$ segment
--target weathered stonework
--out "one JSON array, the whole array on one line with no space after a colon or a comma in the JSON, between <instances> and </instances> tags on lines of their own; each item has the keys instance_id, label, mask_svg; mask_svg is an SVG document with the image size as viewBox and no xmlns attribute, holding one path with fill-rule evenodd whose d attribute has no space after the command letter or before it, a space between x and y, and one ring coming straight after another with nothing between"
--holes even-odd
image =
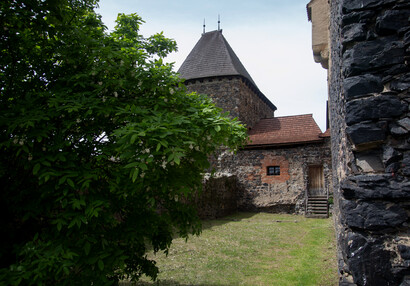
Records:
<instances>
[{"instance_id":1,"label":"weathered stonework","mask_svg":"<svg viewBox=\"0 0 410 286\"><path fill-rule=\"evenodd\" d=\"M231 76L229 77L220 77L191 80L186 82L187 87L190 92L196 92L209 95L218 107L222 108L225 112L229 112L233 118L237 117L242 123L246 124L247 127L251 127L262 118L269 118L274 116L274 112L265 101L266 101L263 95L258 95L260 92L244 78L240 76Z\"/></svg>"},{"instance_id":2,"label":"weathered stonework","mask_svg":"<svg viewBox=\"0 0 410 286\"><path fill-rule=\"evenodd\" d=\"M221 150L213 159L212 166L215 170L218 180L233 177L237 177L236 190L236 197L224 196L218 186L208 183L203 194L205 211L199 210L208 217L214 217L212 207L225 208L229 200L235 203L238 210L298 213L305 214L306 206L310 204L309 213L323 217L328 215L328 194L333 192L328 186L331 180L330 161L330 144L328 134L323 134L311 115L302 115L274 118L275 106L260 91L223 36L221 30L204 33L180 68L179 73L184 78L188 91L205 94L212 98L215 104L233 117L237 118L248 127L250 138L247 146L234 155ZM271 166L280 167L280 174L268 175L267 170ZM326 205L324 211L318 203ZM213 197L219 202L212 204ZM309 191L309 182L313 187ZM307 202L309 194L312 200ZM226 209L233 210L233 205Z\"/></svg>"},{"instance_id":3,"label":"weathered stonework","mask_svg":"<svg viewBox=\"0 0 410 286\"><path fill-rule=\"evenodd\" d=\"M307 4L308 16L309 21L312 21L312 46L313 54L315 62L320 63L324 68L328 68L329 53L328 38L329 38L328 31L329 15L328 0L312 0Z\"/></svg>"},{"instance_id":4,"label":"weathered stonework","mask_svg":"<svg viewBox=\"0 0 410 286\"><path fill-rule=\"evenodd\" d=\"M340 285L410 285L410 238L409 234L410 196L409 166L410 160L409 129L410 115L409 108L410 96L409 92L410 12L410 5L409 1L393 0L335 0L330 2L330 33L329 98L335 197L335 216L338 236L339 266L341 277Z\"/></svg>"},{"instance_id":5,"label":"weathered stonework","mask_svg":"<svg viewBox=\"0 0 410 286\"><path fill-rule=\"evenodd\" d=\"M214 164L215 169L222 173L235 175L238 181L237 186L238 209L246 211L284 212L289 213L305 214L307 191L308 193L308 166L323 166L324 180L324 184L328 189L326 190L331 196L333 192L331 185L332 177L331 166L330 143L328 138L323 143L309 144L294 146L289 146L278 148L254 149L247 149L241 150L236 154L232 154L225 152L222 153ZM280 166L280 175L276 176L267 176L267 166Z\"/></svg>"},{"instance_id":6,"label":"weathered stonework","mask_svg":"<svg viewBox=\"0 0 410 286\"><path fill-rule=\"evenodd\" d=\"M260 161L261 165L259 168L258 173L260 175L262 184L274 184L283 183L287 182L290 178L289 161L286 157L277 155L273 152L265 154L264 155L263 159ZM280 166L280 175L268 175L267 170L268 166Z\"/></svg>"},{"instance_id":7,"label":"weathered stonework","mask_svg":"<svg viewBox=\"0 0 410 286\"><path fill-rule=\"evenodd\" d=\"M207 219L214 219L226 216L233 213L237 211L237 177L230 175L224 175L226 176L214 177L209 177L205 179L202 192L195 198L196 206L198 211L198 215L202 218Z\"/></svg>"}]
</instances>

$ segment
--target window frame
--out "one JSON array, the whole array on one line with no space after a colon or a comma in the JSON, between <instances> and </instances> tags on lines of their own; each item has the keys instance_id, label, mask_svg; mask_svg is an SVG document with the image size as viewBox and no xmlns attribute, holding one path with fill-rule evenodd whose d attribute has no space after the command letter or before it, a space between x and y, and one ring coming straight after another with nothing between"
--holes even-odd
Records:
<instances>
[{"instance_id":1,"label":"window frame","mask_svg":"<svg viewBox=\"0 0 410 286\"><path fill-rule=\"evenodd\" d=\"M267 176L280 176L280 166L274 165L276 166L267 166L266 172L267 174Z\"/></svg>"}]
</instances>

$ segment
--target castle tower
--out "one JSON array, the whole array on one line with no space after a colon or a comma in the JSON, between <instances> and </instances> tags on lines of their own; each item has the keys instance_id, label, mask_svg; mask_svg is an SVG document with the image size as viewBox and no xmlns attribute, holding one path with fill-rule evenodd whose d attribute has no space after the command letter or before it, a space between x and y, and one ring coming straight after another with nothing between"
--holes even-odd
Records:
<instances>
[{"instance_id":1,"label":"castle tower","mask_svg":"<svg viewBox=\"0 0 410 286\"><path fill-rule=\"evenodd\" d=\"M287 212L326 217L328 216L328 194L333 192L328 186L332 179L330 148L330 137L322 132L310 114L274 117L275 105L271 103L259 89L222 34L221 29L203 34L178 71L185 82L189 91L193 91L210 96L218 107L230 112L231 116L236 117L249 128L249 142L235 154L221 152L213 162L216 172L217 185L208 184L200 202L202 213L206 215L222 215L239 210L249 211ZM222 189L221 185L230 187Z\"/></svg>"},{"instance_id":2,"label":"castle tower","mask_svg":"<svg viewBox=\"0 0 410 286\"><path fill-rule=\"evenodd\" d=\"M203 34L178 71L182 78L184 78L189 91L193 91L210 96L217 106L230 113L231 117L236 117L250 129L262 118L273 118L276 108L258 88L253 80L222 34L222 30L217 30Z\"/></svg>"}]
</instances>

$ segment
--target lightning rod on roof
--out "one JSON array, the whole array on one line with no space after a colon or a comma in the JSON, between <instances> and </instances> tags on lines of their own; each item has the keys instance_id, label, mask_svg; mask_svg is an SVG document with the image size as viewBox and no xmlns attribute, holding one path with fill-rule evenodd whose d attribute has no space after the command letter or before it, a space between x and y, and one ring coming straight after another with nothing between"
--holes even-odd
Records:
<instances>
[{"instance_id":1,"label":"lightning rod on roof","mask_svg":"<svg viewBox=\"0 0 410 286\"><path fill-rule=\"evenodd\" d=\"M218 13L218 31L220 31L220 16Z\"/></svg>"},{"instance_id":2,"label":"lightning rod on roof","mask_svg":"<svg viewBox=\"0 0 410 286\"><path fill-rule=\"evenodd\" d=\"M203 26L203 34L205 34L205 27L206 27L205 23L205 19L204 17Z\"/></svg>"}]
</instances>

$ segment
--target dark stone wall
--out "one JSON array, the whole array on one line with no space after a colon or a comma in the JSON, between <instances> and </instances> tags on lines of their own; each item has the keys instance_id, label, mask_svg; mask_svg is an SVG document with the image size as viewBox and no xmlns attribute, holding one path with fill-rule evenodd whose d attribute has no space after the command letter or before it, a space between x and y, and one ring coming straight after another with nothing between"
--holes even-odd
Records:
<instances>
[{"instance_id":1,"label":"dark stone wall","mask_svg":"<svg viewBox=\"0 0 410 286\"><path fill-rule=\"evenodd\" d=\"M262 118L270 118L274 116L274 111L259 97L246 80L239 76L233 76L231 77L220 77L192 80L187 81L186 84L188 91L207 95L211 97L216 105L221 108L226 112L229 112L232 117L236 117L248 127L251 127Z\"/></svg>"},{"instance_id":2,"label":"dark stone wall","mask_svg":"<svg viewBox=\"0 0 410 286\"><path fill-rule=\"evenodd\" d=\"M226 216L233 213L237 211L237 178L234 176L222 176L220 177L212 177L208 178L204 181L203 188L202 192L195 197L195 202L198 212L199 216L204 219L214 219Z\"/></svg>"},{"instance_id":3,"label":"dark stone wall","mask_svg":"<svg viewBox=\"0 0 410 286\"><path fill-rule=\"evenodd\" d=\"M308 144L293 146L286 146L278 148L254 149L247 149L238 151L236 155L228 152L222 152L214 159L213 164L214 168L222 175L234 175L237 179L237 204L239 210L248 211L261 211L277 213L290 213L305 214L306 193L308 186L308 167L311 165L319 165L323 166L325 187L331 196L333 192L332 183L332 179L330 147L330 142L328 138L322 143ZM280 166L280 176L267 176L267 166Z\"/></svg>"},{"instance_id":4,"label":"dark stone wall","mask_svg":"<svg viewBox=\"0 0 410 286\"><path fill-rule=\"evenodd\" d=\"M410 145L409 136L410 128L409 95L410 83L409 65L410 39L410 2L398 0L335 0L330 2L331 8L330 30L331 44L331 63L329 73L329 92L335 196L335 216L338 236L339 268L341 275L341 285L410 285L410 250L409 221L410 209Z\"/></svg>"}]
</instances>

